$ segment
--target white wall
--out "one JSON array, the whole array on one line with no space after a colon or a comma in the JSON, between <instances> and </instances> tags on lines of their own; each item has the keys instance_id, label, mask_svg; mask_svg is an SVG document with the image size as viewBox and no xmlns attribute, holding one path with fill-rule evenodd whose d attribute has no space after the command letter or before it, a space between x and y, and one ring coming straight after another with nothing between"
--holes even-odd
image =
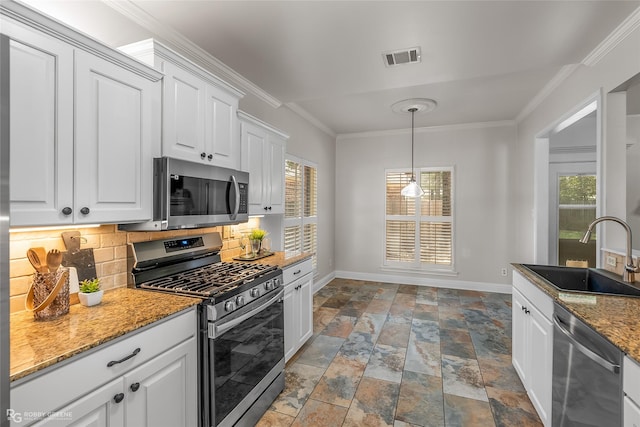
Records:
<instances>
[{"instance_id":1,"label":"white wall","mask_svg":"<svg viewBox=\"0 0 640 427\"><path fill-rule=\"evenodd\" d=\"M511 152L509 162L511 168L508 174L511 221L509 225L512 232L511 244L509 248L510 260L514 262L534 262L534 220L533 216L534 202L534 141L536 136L552 124L599 91L604 95L640 71L640 27L636 27L626 38L596 63L589 66L581 65L529 114L519 122L517 144ZM606 201L601 214L607 215ZM624 247L624 242L619 242L618 247ZM614 183L620 185L624 188L624 183ZM607 180L606 171L603 179Z\"/></svg>"},{"instance_id":2,"label":"white wall","mask_svg":"<svg viewBox=\"0 0 640 427\"><path fill-rule=\"evenodd\" d=\"M240 100L240 109L264 121L286 133L290 137L287 143L287 153L315 163L318 167L318 234L317 277L319 281L326 281L333 277L334 265L335 191L335 167L336 149L335 138L320 130L285 106L275 109L253 96L249 94ZM262 220L262 226L270 232L276 232L269 229L281 226L280 217L273 220Z\"/></svg>"},{"instance_id":3,"label":"white wall","mask_svg":"<svg viewBox=\"0 0 640 427\"><path fill-rule=\"evenodd\" d=\"M628 148L626 153L627 163L627 192L626 196L627 208L627 221L633 231L633 248L640 251L640 115L627 116L627 133L628 143L632 145Z\"/></svg>"},{"instance_id":4,"label":"white wall","mask_svg":"<svg viewBox=\"0 0 640 427\"><path fill-rule=\"evenodd\" d=\"M510 237L506 224L509 215L507 194L509 147L516 143L516 126L503 124L489 127L468 125L448 128L416 129L415 140L415 167L454 166L454 204L455 259L457 275L453 277L385 271L382 267L384 242L385 169L410 168L410 130L353 135L342 135L338 137L336 157L336 275L340 276L384 280L393 276L395 280L408 283L442 284L442 286L465 286L463 282L508 283L510 278L501 276L500 269L509 267L511 257L507 250Z\"/></svg>"}]
</instances>

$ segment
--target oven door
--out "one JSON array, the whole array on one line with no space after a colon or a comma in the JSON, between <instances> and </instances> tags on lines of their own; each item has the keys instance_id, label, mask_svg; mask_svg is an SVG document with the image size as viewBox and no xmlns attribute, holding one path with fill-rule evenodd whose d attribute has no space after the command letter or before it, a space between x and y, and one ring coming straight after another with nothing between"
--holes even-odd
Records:
<instances>
[{"instance_id":1,"label":"oven door","mask_svg":"<svg viewBox=\"0 0 640 427\"><path fill-rule=\"evenodd\" d=\"M284 369L284 340L283 289L266 301L255 301L259 305L250 304L218 322L209 324L208 354L209 368L209 406L212 425L219 426L233 425L242 417L281 374Z\"/></svg>"}]
</instances>

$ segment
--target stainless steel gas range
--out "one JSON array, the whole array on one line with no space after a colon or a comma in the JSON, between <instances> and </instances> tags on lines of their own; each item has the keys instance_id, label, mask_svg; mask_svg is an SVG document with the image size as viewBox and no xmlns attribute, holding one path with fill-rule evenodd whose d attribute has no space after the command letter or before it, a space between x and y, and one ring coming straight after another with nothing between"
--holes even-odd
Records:
<instances>
[{"instance_id":1,"label":"stainless steel gas range","mask_svg":"<svg viewBox=\"0 0 640 427\"><path fill-rule=\"evenodd\" d=\"M202 298L199 337L200 418L202 427L244 425L254 425L284 387L284 334L282 270L274 266L221 261L219 253L223 243L218 232L196 236L132 243L133 263L131 270L135 287Z\"/></svg>"}]
</instances>

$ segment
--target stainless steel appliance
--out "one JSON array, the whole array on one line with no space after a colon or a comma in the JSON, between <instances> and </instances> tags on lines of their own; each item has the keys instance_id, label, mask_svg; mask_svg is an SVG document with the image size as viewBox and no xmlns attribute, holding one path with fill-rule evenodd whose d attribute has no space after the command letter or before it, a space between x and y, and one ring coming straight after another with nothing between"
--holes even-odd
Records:
<instances>
[{"instance_id":1,"label":"stainless steel appliance","mask_svg":"<svg viewBox=\"0 0 640 427\"><path fill-rule=\"evenodd\" d=\"M201 423L202 427L241 425L254 425L284 388L284 331L282 270L274 266L236 262L221 262L219 252L223 244L218 232L189 237L132 243L133 260L132 271L134 286L141 288L201 298L199 341L200 362L199 366Z\"/></svg>"},{"instance_id":2,"label":"stainless steel appliance","mask_svg":"<svg viewBox=\"0 0 640 427\"><path fill-rule=\"evenodd\" d=\"M188 228L196 228L229 224L235 224L248 221L248 197L249 173L230 169L165 157L154 159L154 175L153 220L141 223L121 224L120 228L126 230L151 231Z\"/></svg>"},{"instance_id":3,"label":"stainless steel appliance","mask_svg":"<svg viewBox=\"0 0 640 427\"><path fill-rule=\"evenodd\" d=\"M5 415L9 407L9 307L9 251L9 217L10 213L9 200L9 151L10 139L9 126L10 122L9 117L10 111L9 94L10 90L9 83L10 40L6 35L0 35L0 414Z\"/></svg>"},{"instance_id":4,"label":"stainless steel appliance","mask_svg":"<svg viewBox=\"0 0 640 427\"><path fill-rule=\"evenodd\" d=\"M600 427L607 426L621 426L623 402L622 385L622 352L603 337L574 316L562 306L555 304L554 311L553 383L552 388L552 423L554 427L586 426Z\"/></svg>"}]
</instances>

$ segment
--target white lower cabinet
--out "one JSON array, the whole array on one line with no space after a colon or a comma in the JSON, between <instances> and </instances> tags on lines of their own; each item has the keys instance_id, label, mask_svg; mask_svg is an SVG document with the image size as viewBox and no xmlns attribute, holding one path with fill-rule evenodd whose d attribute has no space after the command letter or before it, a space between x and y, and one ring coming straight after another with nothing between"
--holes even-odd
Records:
<instances>
[{"instance_id":1,"label":"white lower cabinet","mask_svg":"<svg viewBox=\"0 0 640 427\"><path fill-rule=\"evenodd\" d=\"M15 415L10 422L12 426L76 426L189 427L198 424L197 348L197 329L196 312L195 308L137 333L133 332L116 342L73 360L32 379L26 378L11 387L11 407ZM49 414L44 419L37 414Z\"/></svg>"},{"instance_id":2,"label":"white lower cabinet","mask_svg":"<svg viewBox=\"0 0 640 427\"><path fill-rule=\"evenodd\" d=\"M283 272L285 288L284 301L284 310L285 332L284 340L285 346L285 361L289 360L313 334L313 271L312 260L308 259L304 261L285 268Z\"/></svg>"},{"instance_id":3,"label":"white lower cabinet","mask_svg":"<svg viewBox=\"0 0 640 427\"><path fill-rule=\"evenodd\" d=\"M640 364L625 356L623 363L623 386L624 396L623 411L624 427L640 427Z\"/></svg>"},{"instance_id":4,"label":"white lower cabinet","mask_svg":"<svg viewBox=\"0 0 640 427\"><path fill-rule=\"evenodd\" d=\"M553 315L553 300L516 271L514 271L512 302L512 357L513 365L542 421L545 426L551 426L553 350L553 324L551 320Z\"/></svg>"}]
</instances>

